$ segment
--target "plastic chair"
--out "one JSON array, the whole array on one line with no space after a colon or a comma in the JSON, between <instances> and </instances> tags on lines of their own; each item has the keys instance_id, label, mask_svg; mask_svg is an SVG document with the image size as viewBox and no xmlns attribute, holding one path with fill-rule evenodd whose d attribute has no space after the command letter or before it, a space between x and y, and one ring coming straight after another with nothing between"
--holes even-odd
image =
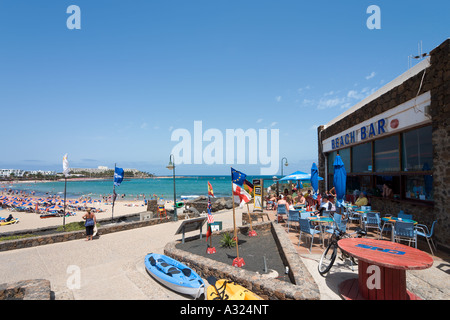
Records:
<instances>
[{"instance_id":1,"label":"plastic chair","mask_svg":"<svg viewBox=\"0 0 450 320\"><path fill-rule=\"evenodd\" d=\"M326 217L330 217L331 216L331 212L333 211L323 211L321 215L321 216Z\"/></svg>"},{"instance_id":2,"label":"plastic chair","mask_svg":"<svg viewBox=\"0 0 450 320\"><path fill-rule=\"evenodd\" d=\"M360 214L355 211L350 207L347 207L348 219L353 222L353 221L357 221L359 223L361 222L361 218Z\"/></svg>"},{"instance_id":3,"label":"plastic chair","mask_svg":"<svg viewBox=\"0 0 450 320\"><path fill-rule=\"evenodd\" d=\"M298 222L300 218L300 215L299 211L293 210L289 210L287 222L288 222L288 233L290 229L290 222Z\"/></svg>"},{"instance_id":4,"label":"plastic chair","mask_svg":"<svg viewBox=\"0 0 450 320\"><path fill-rule=\"evenodd\" d=\"M287 215L288 213L286 207L284 204L277 206L277 216L276 220L278 224L279 219L279 215L284 215L282 214Z\"/></svg>"},{"instance_id":5,"label":"plastic chair","mask_svg":"<svg viewBox=\"0 0 450 320\"><path fill-rule=\"evenodd\" d=\"M319 226L312 228L308 219L299 219L300 232L299 241L299 245L300 247L301 238L303 233L309 234L311 237L311 243L309 251L311 253L312 246L314 238L314 237L316 234L320 234L320 231L318 230ZM319 237L319 242L320 240L320 235Z\"/></svg>"},{"instance_id":6,"label":"plastic chair","mask_svg":"<svg viewBox=\"0 0 450 320\"><path fill-rule=\"evenodd\" d=\"M333 219L334 220L332 225L326 227L325 232L332 234L336 231L334 230L339 230L345 232L346 232L347 229L348 219L346 219L342 220L342 216L336 213Z\"/></svg>"},{"instance_id":7,"label":"plastic chair","mask_svg":"<svg viewBox=\"0 0 450 320\"><path fill-rule=\"evenodd\" d=\"M306 211L302 211L301 213L300 211L300 219L306 219L311 216L310 212Z\"/></svg>"},{"instance_id":8,"label":"plastic chair","mask_svg":"<svg viewBox=\"0 0 450 320\"><path fill-rule=\"evenodd\" d=\"M417 232L415 228L413 223L407 222L398 221L395 223L394 230L394 240L398 242L402 241L403 240L408 241L408 245L410 245L412 241L413 242L415 243L415 247L417 248Z\"/></svg>"},{"instance_id":9,"label":"plastic chair","mask_svg":"<svg viewBox=\"0 0 450 320\"><path fill-rule=\"evenodd\" d=\"M404 210L401 210L398 215L398 218L405 219L413 220L412 219L412 215L408 214L406 214L402 211Z\"/></svg>"},{"instance_id":10,"label":"plastic chair","mask_svg":"<svg viewBox=\"0 0 450 320\"><path fill-rule=\"evenodd\" d=\"M417 235L420 236L425 237L429 246L432 255L434 256L433 250L430 244L430 241L436 252L437 250L432 238L434 231L435 224L437 223L437 220L433 221L430 232L427 226L422 224L418 224L415 226L416 232Z\"/></svg>"},{"instance_id":11,"label":"plastic chair","mask_svg":"<svg viewBox=\"0 0 450 320\"><path fill-rule=\"evenodd\" d=\"M364 227L366 233L369 228L373 229L377 229L381 235L382 226L381 228L381 220L379 214L380 213L371 212L369 212L365 214Z\"/></svg>"}]
</instances>

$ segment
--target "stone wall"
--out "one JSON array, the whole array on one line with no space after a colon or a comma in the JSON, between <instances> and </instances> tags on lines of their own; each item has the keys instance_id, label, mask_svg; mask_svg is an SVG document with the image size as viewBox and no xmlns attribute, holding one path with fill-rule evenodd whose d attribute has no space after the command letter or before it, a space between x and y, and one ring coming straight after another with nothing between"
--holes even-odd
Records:
<instances>
[{"instance_id":1,"label":"stone wall","mask_svg":"<svg viewBox=\"0 0 450 320\"><path fill-rule=\"evenodd\" d=\"M172 242L167 244L164 250L165 254L183 263L193 269L201 276L205 278L212 275L218 279L225 278L234 281L243 286L267 300L320 300L320 292L318 287L313 278L303 263L296 250L283 228L276 224L267 222L253 225L254 230L270 229L282 253L282 258L289 267L289 276L293 284L275 279L268 279L254 272L239 268L207 258L202 257L176 248L175 246L177 242ZM218 235L225 232L235 232L232 228L221 231L212 233ZM240 227L238 233L244 233L248 232L248 227Z\"/></svg>"},{"instance_id":2,"label":"stone wall","mask_svg":"<svg viewBox=\"0 0 450 320\"><path fill-rule=\"evenodd\" d=\"M450 184L450 168L449 164L450 158L450 39L448 39L431 52L431 66L427 68L420 92L418 92L425 71L420 72L403 83L340 120L326 129L322 126L318 128L319 157L319 176L325 177L325 159L322 151L321 142L326 139L341 132L346 129L364 121L414 98L418 95L431 91L431 102L429 111L432 121L433 170L434 205L424 205L411 202L389 200L383 203L383 200L374 198L372 207L383 212L397 214L400 209L413 213L415 219L429 226L434 219L438 221L435 231L436 242L443 247L449 248L450 238L450 213L448 209L450 205L448 188ZM324 181L320 181L319 186L321 192L325 191Z\"/></svg>"},{"instance_id":3,"label":"stone wall","mask_svg":"<svg viewBox=\"0 0 450 320\"><path fill-rule=\"evenodd\" d=\"M43 279L35 279L33 280L26 280L12 283L8 283L0 284L0 300L51 300L51 294L50 281Z\"/></svg>"},{"instance_id":4,"label":"stone wall","mask_svg":"<svg viewBox=\"0 0 450 320\"><path fill-rule=\"evenodd\" d=\"M86 238L85 230L79 230L81 231L64 232L46 235L14 240L9 240L0 242L0 251L5 251L17 249L37 246L74 240ZM172 218L167 219L153 218L153 219L141 221L117 223L117 224L105 226L100 226L98 229L98 236L110 233L122 231L164 223L172 221ZM183 214L177 216L179 220L183 220L186 216ZM99 219L99 223L103 222ZM22 235L25 231L21 231ZM33 230L29 231L33 233Z\"/></svg>"}]
</instances>

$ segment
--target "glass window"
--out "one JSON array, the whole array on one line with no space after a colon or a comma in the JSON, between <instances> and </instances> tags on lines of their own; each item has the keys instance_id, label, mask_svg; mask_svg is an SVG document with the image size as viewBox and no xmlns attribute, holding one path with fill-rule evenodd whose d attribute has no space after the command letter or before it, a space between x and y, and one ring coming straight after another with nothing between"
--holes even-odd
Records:
<instances>
[{"instance_id":1,"label":"glass window","mask_svg":"<svg viewBox=\"0 0 450 320\"><path fill-rule=\"evenodd\" d=\"M400 171L399 156L399 139L398 134L387 138L377 140L374 142L375 146L374 150L375 154L375 172L383 172Z\"/></svg>"},{"instance_id":2,"label":"glass window","mask_svg":"<svg viewBox=\"0 0 450 320\"><path fill-rule=\"evenodd\" d=\"M337 153L335 150L334 152L330 152L328 155L328 160L327 158L328 166L328 174L334 174L334 169L333 164Z\"/></svg>"},{"instance_id":3,"label":"glass window","mask_svg":"<svg viewBox=\"0 0 450 320\"><path fill-rule=\"evenodd\" d=\"M350 148L346 148L346 149L339 150L339 154L343 162L347 173L351 172L350 157Z\"/></svg>"},{"instance_id":4,"label":"glass window","mask_svg":"<svg viewBox=\"0 0 450 320\"><path fill-rule=\"evenodd\" d=\"M344 164L347 173L351 172L350 161L350 148L346 148L341 150L332 152L328 154L328 173L330 174L334 174L334 167L333 165L337 154L338 152Z\"/></svg>"},{"instance_id":5,"label":"glass window","mask_svg":"<svg viewBox=\"0 0 450 320\"><path fill-rule=\"evenodd\" d=\"M406 198L410 199L425 200L429 200L429 201L433 200L433 179L432 175L425 175L421 176L406 176L406 195L405 193Z\"/></svg>"},{"instance_id":6,"label":"glass window","mask_svg":"<svg viewBox=\"0 0 450 320\"><path fill-rule=\"evenodd\" d=\"M400 199L401 187L401 180L400 176L383 176L379 175L381 176L376 176L376 186L375 191L376 195L382 197Z\"/></svg>"},{"instance_id":7,"label":"glass window","mask_svg":"<svg viewBox=\"0 0 450 320\"><path fill-rule=\"evenodd\" d=\"M352 148L352 165L351 172L372 172L372 147L371 143L365 143Z\"/></svg>"},{"instance_id":8,"label":"glass window","mask_svg":"<svg viewBox=\"0 0 450 320\"><path fill-rule=\"evenodd\" d=\"M404 171L427 171L432 169L433 165L432 135L432 127L430 126L429 126L403 133L402 137L403 145L403 161L402 165Z\"/></svg>"}]
</instances>

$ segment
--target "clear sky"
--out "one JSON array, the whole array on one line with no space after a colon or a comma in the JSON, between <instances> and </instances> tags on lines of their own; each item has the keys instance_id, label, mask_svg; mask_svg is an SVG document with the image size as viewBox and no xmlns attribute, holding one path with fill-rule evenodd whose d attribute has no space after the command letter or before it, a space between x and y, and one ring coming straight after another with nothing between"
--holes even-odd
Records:
<instances>
[{"instance_id":1,"label":"clear sky","mask_svg":"<svg viewBox=\"0 0 450 320\"><path fill-rule=\"evenodd\" d=\"M203 130L217 129L225 134L225 129L279 129L279 156L288 158L289 167L284 169L285 174L299 170L306 171L317 158L317 126L326 123L408 69L408 56L417 54L419 41L423 42L423 52L429 52L450 36L450 1L350 0L341 1L187 0L103 0L40 0L0 0L0 126L1 138L0 168L47 169L62 171L62 157L68 152L70 167L122 166L162 174L171 174L166 167L172 148L178 143L170 140L173 130L184 128L193 133L194 121L202 121ZM229 174L229 165L195 165L179 164L176 174ZM381 30L369 30L365 22L372 15L365 12L370 5L377 5L381 10ZM65 12L70 5L77 5L81 10L81 29L67 29L66 21L72 15ZM247 174L258 174L260 165L247 166L233 165L238 169L245 169Z\"/></svg>"}]
</instances>

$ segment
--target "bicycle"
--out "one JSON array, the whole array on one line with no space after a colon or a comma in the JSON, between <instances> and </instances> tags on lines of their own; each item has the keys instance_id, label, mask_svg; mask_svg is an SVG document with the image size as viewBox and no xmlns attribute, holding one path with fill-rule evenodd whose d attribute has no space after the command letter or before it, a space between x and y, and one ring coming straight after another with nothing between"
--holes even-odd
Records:
<instances>
[{"instance_id":1,"label":"bicycle","mask_svg":"<svg viewBox=\"0 0 450 320\"><path fill-rule=\"evenodd\" d=\"M319 274L323 276L329 272L334 263L337 256L337 251L339 247L337 242L341 239L347 238L351 238L353 234L357 234L359 238L367 234L366 232L360 228L357 228L355 232L351 233L348 233L337 228L336 228L331 236L329 244L323 253L319 262L318 268ZM351 263L355 265L358 264L356 260L345 252L341 251L341 259L350 259Z\"/></svg>"}]
</instances>

